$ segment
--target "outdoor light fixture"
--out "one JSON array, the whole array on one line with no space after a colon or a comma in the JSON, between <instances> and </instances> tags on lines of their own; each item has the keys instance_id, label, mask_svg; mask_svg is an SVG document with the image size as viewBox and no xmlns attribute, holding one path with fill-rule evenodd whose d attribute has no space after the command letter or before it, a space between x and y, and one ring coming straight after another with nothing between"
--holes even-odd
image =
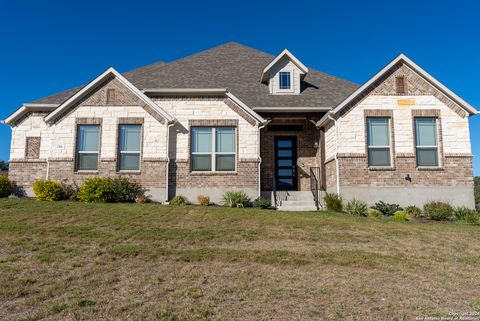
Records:
<instances>
[{"instance_id":1,"label":"outdoor light fixture","mask_svg":"<svg viewBox=\"0 0 480 321\"><path fill-rule=\"evenodd\" d=\"M405 178L405 180L409 181L410 183L412 180L412 179L410 175L411 174L407 174Z\"/></svg>"},{"instance_id":2,"label":"outdoor light fixture","mask_svg":"<svg viewBox=\"0 0 480 321\"><path fill-rule=\"evenodd\" d=\"M314 149L318 149L319 145L318 142L315 142L313 147Z\"/></svg>"}]
</instances>

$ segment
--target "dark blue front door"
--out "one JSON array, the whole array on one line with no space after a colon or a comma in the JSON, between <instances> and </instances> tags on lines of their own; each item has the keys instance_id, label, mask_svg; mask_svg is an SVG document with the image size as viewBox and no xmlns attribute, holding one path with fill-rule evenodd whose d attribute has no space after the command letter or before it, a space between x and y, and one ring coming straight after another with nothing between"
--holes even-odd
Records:
<instances>
[{"instance_id":1,"label":"dark blue front door","mask_svg":"<svg viewBox=\"0 0 480 321\"><path fill-rule=\"evenodd\" d=\"M276 182L277 190L297 190L296 165L296 136L275 136L275 168Z\"/></svg>"}]
</instances>

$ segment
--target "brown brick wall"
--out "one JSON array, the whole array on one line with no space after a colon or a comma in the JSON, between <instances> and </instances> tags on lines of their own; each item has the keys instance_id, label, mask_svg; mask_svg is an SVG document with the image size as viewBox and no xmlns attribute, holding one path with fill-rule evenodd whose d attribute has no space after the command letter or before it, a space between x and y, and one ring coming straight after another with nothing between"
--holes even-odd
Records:
<instances>
[{"instance_id":1,"label":"brown brick wall","mask_svg":"<svg viewBox=\"0 0 480 321\"><path fill-rule=\"evenodd\" d=\"M223 172L219 172L213 173L209 172L201 173L203 172L190 173L189 160L171 160L169 172L169 182L171 191L177 188L223 188L227 189L232 188L243 189L247 188L256 190L258 187L258 160L240 159L237 165L237 170L235 173ZM172 198L174 195L170 195Z\"/></svg>"},{"instance_id":2,"label":"brown brick wall","mask_svg":"<svg viewBox=\"0 0 480 321\"><path fill-rule=\"evenodd\" d=\"M409 154L397 155L395 162L395 168L386 170L368 169L367 158L364 154L352 155L343 155L339 154L340 178L341 186L433 186L437 185L450 186L472 184L473 180L472 171L472 157L465 155L445 155L443 167L439 168L423 169L417 169L414 154ZM408 173L411 178L411 182L405 179ZM332 160L333 167L336 163Z\"/></svg>"},{"instance_id":3,"label":"brown brick wall","mask_svg":"<svg viewBox=\"0 0 480 321\"><path fill-rule=\"evenodd\" d=\"M120 177L125 177L137 181L144 189L159 188L165 188L165 179L166 159L142 159L141 170L139 173L116 172L116 160L100 160L98 173L94 172L88 173L74 172L74 159L54 159L50 161L49 178L69 185L75 185L80 186L87 179L96 176L115 178ZM47 165L46 161L40 161L34 162L30 160L28 161L14 161L10 163L9 178L19 186L25 188L31 187L35 181L46 177Z\"/></svg>"},{"instance_id":4,"label":"brown brick wall","mask_svg":"<svg viewBox=\"0 0 480 321\"><path fill-rule=\"evenodd\" d=\"M319 142L320 132L312 123L307 120L274 120L269 124L304 124L304 132L270 132L265 129L261 130L261 156L262 160L261 169L261 178L262 190L271 190L272 186L273 178L275 174L275 136L297 136L297 181L298 189L302 191L306 191L310 190L310 167L314 166L319 166L320 162L320 149L315 149L314 144Z\"/></svg>"}]
</instances>

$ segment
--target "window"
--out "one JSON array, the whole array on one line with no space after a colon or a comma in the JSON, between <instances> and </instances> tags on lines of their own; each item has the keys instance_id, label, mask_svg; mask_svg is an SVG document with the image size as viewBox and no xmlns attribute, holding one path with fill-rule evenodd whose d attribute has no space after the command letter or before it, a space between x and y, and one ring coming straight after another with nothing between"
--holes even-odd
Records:
<instances>
[{"instance_id":1,"label":"window","mask_svg":"<svg viewBox=\"0 0 480 321\"><path fill-rule=\"evenodd\" d=\"M78 125L77 148L77 170L97 170L98 166L99 148L99 141L100 125Z\"/></svg>"},{"instance_id":2,"label":"window","mask_svg":"<svg viewBox=\"0 0 480 321\"><path fill-rule=\"evenodd\" d=\"M437 119L433 117L419 117L414 119L415 134L416 154L417 166L438 166L438 154L437 131Z\"/></svg>"},{"instance_id":3,"label":"window","mask_svg":"<svg viewBox=\"0 0 480 321\"><path fill-rule=\"evenodd\" d=\"M395 78L396 90L396 92L398 95L402 95L406 94L405 78L403 76L399 76Z\"/></svg>"},{"instance_id":4,"label":"window","mask_svg":"<svg viewBox=\"0 0 480 321\"><path fill-rule=\"evenodd\" d=\"M287 90L291 89L291 73L289 72L279 72L279 89L283 90Z\"/></svg>"},{"instance_id":5,"label":"window","mask_svg":"<svg viewBox=\"0 0 480 321\"><path fill-rule=\"evenodd\" d=\"M120 171L135 171L140 170L141 141L141 125L127 124L129 125L119 125L119 138L118 151L119 155L118 159L119 161L118 166Z\"/></svg>"},{"instance_id":6,"label":"window","mask_svg":"<svg viewBox=\"0 0 480 321\"><path fill-rule=\"evenodd\" d=\"M390 166L391 163L390 148L389 118L373 117L369 117L367 120L368 160L369 166Z\"/></svg>"},{"instance_id":7,"label":"window","mask_svg":"<svg viewBox=\"0 0 480 321\"><path fill-rule=\"evenodd\" d=\"M192 127L192 171L235 171L236 143L236 129L232 127L219 127L215 128L209 127Z\"/></svg>"}]
</instances>

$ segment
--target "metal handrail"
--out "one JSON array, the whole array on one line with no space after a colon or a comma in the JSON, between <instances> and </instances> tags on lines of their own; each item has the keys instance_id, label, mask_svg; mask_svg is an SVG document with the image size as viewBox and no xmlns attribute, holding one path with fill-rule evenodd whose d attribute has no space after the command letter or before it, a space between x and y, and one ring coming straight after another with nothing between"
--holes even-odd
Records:
<instances>
[{"instance_id":1,"label":"metal handrail","mask_svg":"<svg viewBox=\"0 0 480 321\"><path fill-rule=\"evenodd\" d=\"M321 186L321 168L319 167L310 167L310 182L311 192L312 192L317 210L321 209L320 208L320 191L323 190L323 186Z\"/></svg>"}]
</instances>

